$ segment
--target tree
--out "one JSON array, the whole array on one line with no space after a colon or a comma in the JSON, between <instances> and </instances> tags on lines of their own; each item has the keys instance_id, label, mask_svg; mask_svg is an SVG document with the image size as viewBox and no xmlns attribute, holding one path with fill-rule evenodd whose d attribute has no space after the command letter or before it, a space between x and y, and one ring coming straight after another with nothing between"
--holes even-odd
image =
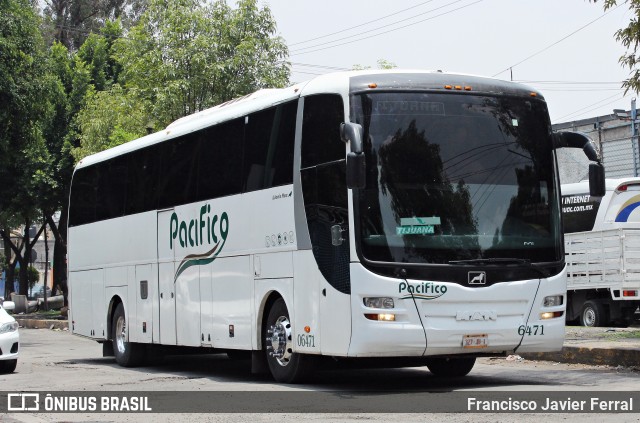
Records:
<instances>
[{"instance_id":1,"label":"tree","mask_svg":"<svg viewBox=\"0 0 640 423\"><path fill-rule=\"evenodd\" d=\"M109 21L121 20L126 28L135 24L145 9L146 0L43 0L44 7L43 11L45 36L50 44L54 42L59 42L72 51L78 50L92 33L97 32Z\"/></svg>"},{"instance_id":2,"label":"tree","mask_svg":"<svg viewBox=\"0 0 640 423\"><path fill-rule=\"evenodd\" d=\"M625 54L619 58L619 62L630 70L630 77L623 82L623 87L627 91L631 90L636 92L640 92L640 54L639 50L640 46L640 0L631 0L626 2L628 3L633 16L626 28L619 29L615 34L616 40L621 42L626 49ZM607 10L617 6L619 0L603 0L603 8ZM599 0L591 0L595 3Z\"/></svg>"},{"instance_id":3,"label":"tree","mask_svg":"<svg viewBox=\"0 0 640 423\"><path fill-rule=\"evenodd\" d=\"M259 89L269 87L283 87L288 83L289 69L284 60L289 52L282 38L275 36L276 26L268 7L258 8L256 0L241 0L236 9L230 8L224 0L208 3L201 0L151 0L138 25L134 26L127 37L117 40L114 46L114 54L122 69L121 77L126 90L135 89L137 96L151 106L149 118L161 128L176 119Z\"/></svg>"},{"instance_id":4,"label":"tree","mask_svg":"<svg viewBox=\"0 0 640 423\"><path fill-rule=\"evenodd\" d=\"M397 65L396 64L385 59L378 59L377 62L377 68L382 70L387 69L392 69L397 67ZM358 64L356 64L352 66L352 70L366 70L371 69L371 66L367 66Z\"/></svg>"},{"instance_id":5,"label":"tree","mask_svg":"<svg viewBox=\"0 0 640 423\"><path fill-rule=\"evenodd\" d=\"M40 213L38 190L47 180L46 169L49 159L43 134L47 123L54 115L52 104L49 99L56 86L47 71L44 43L40 33L40 21L31 4L26 0L0 0L0 96L0 190L0 234L5 246L5 254L12 252L15 258L8 272L11 276L16 265L20 263L21 280L26 282L20 284L20 294L27 294L27 261L34 243L31 239L28 228ZM11 229L22 225L25 229L19 241L11 237Z\"/></svg>"}]
</instances>

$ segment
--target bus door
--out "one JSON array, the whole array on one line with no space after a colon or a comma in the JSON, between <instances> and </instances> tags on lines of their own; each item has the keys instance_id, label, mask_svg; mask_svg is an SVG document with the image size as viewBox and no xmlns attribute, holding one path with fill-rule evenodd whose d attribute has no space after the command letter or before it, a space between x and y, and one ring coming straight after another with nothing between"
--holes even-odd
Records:
<instances>
[{"instance_id":1,"label":"bus door","mask_svg":"<svg viewBox=\"0 0 640 423\"><path fill-rule=\"evenodd\" d=\"M175 248L171 248L170 240L166 232L170 225L171 214L175 213L173 209L158 212L157 217L157 240L158 262L158 290L159 312L159 323L160 343L167 345L176 345L176 294L174 281L175 269Z\"/></svg>"}]
</instances>

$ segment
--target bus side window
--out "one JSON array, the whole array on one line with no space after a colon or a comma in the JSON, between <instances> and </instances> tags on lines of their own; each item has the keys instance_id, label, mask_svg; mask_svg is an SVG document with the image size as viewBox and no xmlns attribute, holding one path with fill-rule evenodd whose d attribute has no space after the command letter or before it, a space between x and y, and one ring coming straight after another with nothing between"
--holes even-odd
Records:
<instances>
[{"instance_id":1,"label":"bus side window","mask_svg":"<svg viewBox=\"0 0 640 423\"><path fill-rule=\"evenodd\" d=\"M123 216L125 209L125 198L128 175L127 156L121 156L114 159L100 163L96 165L98 172L98 189L96 201L96 221L105 220Z\"/></svg>"},{"instance_id":2,"label":"bus side window","mask_svg":"<svg viewBox=\"0 0 640 423\"><path fill-rule=\"evenodd\" d=\"M265 179L270 179L265 173L265 166L269 149L269 144L272 137L272 131L276 108L272 108L248 115L248 123L245 130L245 143L243 159L243 192L249 192L261 189L266 187Z\"/></svg>"},{"instance_id":3,"label":"bus side window","mask_svg":"<svg viewBox=\"0 0 640 423\"><path fill-rule=\"evenodd\" d=\"M199 155L199 143L196 135L192 133L175 139L169 140L163 143L160 149L161 157L159 184L158 195L159 193L158 206L159 209L172 207L196 201L197 189L197 159Z\"/></svg>"},{"instance_id":4,"label":"bus side window","mask_svg":"<svg viewBox=\"0 0 640 423\"><path fill-rule=\"evenodd\" d=\"M268 181L270 183L266 187L285 185L291 184L293 180L294 145L297 109L298 101L293 101L279 106L280 113L278 115L279 118L274 122L274 132L277 132L277 137L272 140L267 158L267 173L270 177Z\"/></svg>"},{"instance_id":5,"label":"bus side window","mask_svg":"<svg viewBox=\"0 0 640 423\"><path fill-rule=\"evenodd\" d=\"M243 182L244 191L248 192L292 183L293 177L293 161L295 130L295 124L297 109L297 102L293 101L270 109L254 113L248 116L249 121L246 128L243 167Z\"/></svg>"},{"instance_id":6,"label":"bus side window","mask_svg":"<svg viewBox=\"0 0 640 423\"><path fill-rule=\"evenodd\" d=\"M127 187L125 214L129 215L148 211L156 209L157 197L157 189L156 185L157 179L158 155L159 145L150 147L135 151L127 155L129 175Z\"/></svg>"},{"instance_id":7,"label":"bus side window","mask_svg":"<svg viewBox=\"0 0 640 423\"><path fill-rule=\"evenodd\" d=\"M301 165L302 169L319 164L345 159L346 154L345 145L340 136L340 125L344 120L344 109L342 98L338 95L317 95L304 98L304 112L302 134L303 139Z\"/></svg>"},{"instance_id":8,"label":"bus side window","mask_svg":"<svg viewBox=\"0 0 640 423\"><path fill-rule=\"evenodd\" d=\"M201 147L198 159L198 200L203 200L238 194L242 192L242 153L244 133L244 119L235 119L204 130L199 132L199 137L201 141Z\"/></svg>"},{"instance_id":9,"label":"bus side window","mask_svg":"<svg viewBox=\"0 0 640 423\"><path fill-rule=\"evenodd\" d=\"M84 168L78 169L73 176L71 191L71 199L70 203L71 207L69 213L69 226L76 226L96 221L95 220L97 185L97 174L96 165Z\"/></svg>"}]
</instances>

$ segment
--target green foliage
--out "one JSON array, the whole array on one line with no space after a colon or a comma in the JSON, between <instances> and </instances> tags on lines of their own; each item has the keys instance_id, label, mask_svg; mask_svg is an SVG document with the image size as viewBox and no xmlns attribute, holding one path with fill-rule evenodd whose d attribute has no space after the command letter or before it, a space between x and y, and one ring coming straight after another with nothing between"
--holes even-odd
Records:
<instances>
[{"instance_id":1,"label":"green foliage","mask_svg":"<svg viewBox=\"0 0 640 423\"><path fill-rule=\"evenodd\" d=\"M114 45L114 55L122 67L122 75L126 89L137 89L140 97L152 106L150 117L162 127L178 118L265 87L282 87L288 83L289 72L288 67L283 61L289 52L283 39L275 36L276 26L268 8L258 8L256 0L241 0L236 9L232 9L223 0L210 3L199 0L151 0L139 24L133 27L127 38L119 39Z\"/></svg>"},{"instance_id":2,"label":"green foliage","mask_svg":"<svg viewBox=\"0 0 640 423\"><path fill-rule=\"evenodd\" d=\"M622 83L627 93L630 90L640 93L640 58L639 54L640 40L640 0L630 0L625 2L628 6L632 15L631 19L628 25L624 28L619 29L615 34L616 40L620 42L626 49L625 54L620 57L619 61L622 65L630 70L629 78ZM620 0L603 0L603 8L607 10L617 6ZM597 0L592 0L595 4Z\"/></svg>"},{"instance_id":3,"label":"green foliage","mask_svg":"<svg viewBox=\"0 0 640 423\"><path fill-rule=\"evenodd\" d=\"M108 91L90 92L87 98L85 107L77 114L76 121L80 134L80 146L72 150L74 157L78 160L88 155L110 148L139 137L146 133L147 115L147 108L143 101L138 100L134 90L125 91L119 84L114 84Z\"/></svg>"},{"instance_id":4,"label":"green foliage","mask_svg":"<svg viewBox=\"0 0 640 423\"><path fill-rule=\"evenodd\" d=\"M0 0L0 92L0 163L0 228L4 227L18 216L26 217L34 215L37 209L37 198L33 189L42 173L47 159L43 134L47 120L53 116L52 104L48 101L50 92L55 89L55 84L47 75L44 45L39 28L39 19L28 0Z\"/></svg>"},{"instance_id":5,"label":"green foliage","mask_svg":"<svg viewBox=\"0 0 640 423\"><path fill-rule=\"evenodd\" d=\"M397 68L396 64L385 59L378 59L377 62L377 69L382 69L380 70ZM371 69L371 66L359 65L361 64L356 64L352 66L352 70L367 70Z\"/></svg>"}]
</instances>

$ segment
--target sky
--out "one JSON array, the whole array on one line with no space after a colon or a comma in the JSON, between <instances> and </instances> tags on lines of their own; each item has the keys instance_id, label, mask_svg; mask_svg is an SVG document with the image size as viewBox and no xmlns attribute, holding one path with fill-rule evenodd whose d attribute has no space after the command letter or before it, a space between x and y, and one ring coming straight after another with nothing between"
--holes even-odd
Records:
<instances>
[{"instance_id":1,"label":"sky","mask_svg":"<svg viewBox=\"0 0 640 423\"><path fill-rule=\"evenodd\" d=\"M620 42L615 40L615 31L628 25L632 15L626 3L605 13L602 0L594 4L586 0L407 0L393 2L386 0L263 0L262 4L269 7L277 24L277 33L288 43L292 68L291 82L300 82L311 79L317 75L351 68L356 64L376 68L379 58L394 63L399 68L437 70L493 77L525 83L541 92L547 101L552 123L565 122L612 114L613 109L630 109L634 92L625 93L620 84L629 76L629 71L621 66L618 60L626 52Z\"/></svg>"}]
</instances>

